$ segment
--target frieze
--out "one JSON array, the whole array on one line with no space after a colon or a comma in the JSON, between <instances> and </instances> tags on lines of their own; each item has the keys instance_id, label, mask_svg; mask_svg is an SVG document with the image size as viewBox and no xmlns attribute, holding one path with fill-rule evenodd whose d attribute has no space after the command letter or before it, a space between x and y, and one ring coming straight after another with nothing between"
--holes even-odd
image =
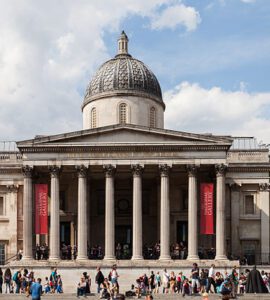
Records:
<instances>
[{"instance_id":1,"label":"frieze","mask_svg":"<svg viewBox=\"0 0 270 300\"><path fill-rule=\"evenodd\" d=\"M134 164L136 165L132 165L131 167L133 175L134 176L141 176L143 172L143 166L139 164Z\"/></svg>"},{"instance_id":2,"label":"frieze","mask_svg":"<svg viewBox=\"0 0 270 300\"><path fill-rule=\"evenodd\" d=\"M19 188L19 185L18 185L10 184L12 185L8 185L6 186L9 193L17 193Z\"/></svg>"}]
</instances>

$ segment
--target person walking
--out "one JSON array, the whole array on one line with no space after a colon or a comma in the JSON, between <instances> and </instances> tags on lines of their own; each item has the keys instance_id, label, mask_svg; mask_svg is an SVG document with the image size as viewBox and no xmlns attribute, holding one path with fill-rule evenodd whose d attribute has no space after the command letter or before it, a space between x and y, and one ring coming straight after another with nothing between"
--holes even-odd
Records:
<instances>
[{"instance_id":1,"label":"person walking","mask_svg":"<svg viewBox=\"0 0 270 300\"><path fill-rule=\"evenodd\" d=\"M159 289L161 285L161 277L158 271L155 276L155 294L158 294L159 293Z\"/></svg>"},{"instance_id":2,"label":"person walking","mask_svg":"<svg viewBox=\"0 0 270 300\"><path fill-rule=\"evenodd\" d=\"M100 267L97 267L97 273L95 279L95 281L97 285L97 293L99 294L101 290L101 284L103 284L104 280L104 276L102 272Z\"/></svg>"},{"instance_id":3,"label":"person walking","mask_svg":"<svg viewBox=\"0 0 270 300\"><path fill-rule=\"evenodd\" d=\"M162 282L163 286L163 294L165 293L167 294L169 290L170 284L169 286L169 281L170 277L166 269L164 269L163 274Z\"/></svg>"},{"instance_id":4,"label":"person walking","mask_svg":"<svg viewBox=\"0 0 270 300\"><path fill-rule=\"evenodd\" d=\"M195 294L196 294L199 289L200 289L199 274L199 269L197 263L193 263L193 267L191 271L192 285L192 293ZM196 285L196 289L195 287Z\"/></svg>"},{"instance_id":5,"label":"person walking","mask_svg":"<svg viewBox=\"0 0 270 300\"><path fill-rule=\"evenodd\" d=\"M41 300L42 290L41 280L39 277L36 282L33 282L31 286L30 291L32 298L32 300Z\"/></svg>"},{"instance_id":6,"label":"person walking","mask_svg":"<svg viewBox=\"0 0 270 300\"><path fill-rule=\"evenodd\" d=\"M215 278L215 265L213 264L212 263L211 267L208 272L208 282L206 290L206 291L208 294L211 288L211 286L212 284L214 288L214 292L217 293Z\"/></svg>"},{"instance_id":7,"label":"person walking","mask_svg":"<svg viewBox=\"0 0 270 300\"><path fill-rule=\"evenodd\" d=\"M12 276L11 271L8 267L5 271L4 276L5 289L5 293L10 293L11 289L11 282Z\"/></svg>"}]
</instances>

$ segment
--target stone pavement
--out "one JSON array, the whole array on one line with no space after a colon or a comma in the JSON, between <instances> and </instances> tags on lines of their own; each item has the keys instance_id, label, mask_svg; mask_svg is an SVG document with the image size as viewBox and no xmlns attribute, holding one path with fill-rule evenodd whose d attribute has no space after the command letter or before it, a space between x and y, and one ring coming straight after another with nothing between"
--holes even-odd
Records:
<instances>
[{"instance_id":1,"label":"stone pavement","mask_svg":"<svg viewBox=\"0 0 270 300\"><path fill-rule=\"evenodd\" d=\"M154 299L159 300L176 300L183 299L198 300L203 299L201 295L181 297L183 296L178 294L170 295L172 294L163 295L165 294L161 294L157 295L154 295ZM73 300L78 299L76 295L74 294L51 294L40 297L43 300L52 300L56 299ZM238 294L237 299L242 300L246 300L244 299L251 300L255 299L264 300L270 300L270 294L246 294L244 295L239 295ZM0 300L20 300L31 299L31 297L26 297L25 295L7 294L0 294ZM84 299L95 300L99 299L99 295L94 295L93 293L93 295L85 297L79 297L79 299ZM219 295L211 295L213 294L209 295L209 300L221 300L221 296ZM136 300L135 296L130 298L125 299ZM140 298L143 300L144 298L145 297Z\"/></svg>"}]
</instances>

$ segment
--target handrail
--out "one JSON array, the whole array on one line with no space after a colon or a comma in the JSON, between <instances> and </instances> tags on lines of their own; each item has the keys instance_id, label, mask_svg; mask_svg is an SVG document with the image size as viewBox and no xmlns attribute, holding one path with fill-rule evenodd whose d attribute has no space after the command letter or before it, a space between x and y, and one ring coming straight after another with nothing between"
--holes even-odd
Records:
<instances>
[{"instance_id":1,"label":"handrail","mask_svg":"<svg viewBox=\"0 0 270 300\"><path fill-rule=\"evenodd\" d=\"M12 260L17 260L18 257L17 254L14 255L6 259L4 262L5 266L7 264ZM17 259L14 259L15 258Z\"/></svg>"}]
</instances>

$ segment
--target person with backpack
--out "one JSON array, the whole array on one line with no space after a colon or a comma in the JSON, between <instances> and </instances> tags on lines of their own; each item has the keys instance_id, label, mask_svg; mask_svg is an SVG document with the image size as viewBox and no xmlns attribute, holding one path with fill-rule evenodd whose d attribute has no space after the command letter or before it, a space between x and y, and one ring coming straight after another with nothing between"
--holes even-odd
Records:
<instances>
[{"instance_id":1,"label":"person with backpack","mask_svg":"<svg viewBox=\"0 0 270 300\"><path fill-rule=\"evenodd\" d=\"M31 286L30 291L32 298L32 300L39 300L41 299L42 289L41 280L39 277L36 282L33 282Z\"/></svg>"},{"instance_id":2,"label":"person with backpack","mask_svg":"<svg viewBox=\"0 0 270 300\"><path fill-rule=\"evenodd\" d=\"M18 294L20 293L21 283L21 273L22 272L19 271L15 272L12 278L13 282L16 284L16 288L15 293Z\"/></svg>"},{"instance_id":3,"label":"person with backpack","mask_svg":"<svg viewBox=\"0 0 270 300\"><path fill-rule=\"evenodd\" d=\"M101 267L97 267L97 273L95 279L95 281L97 285L97 292L99 295L101 288L101 284L103 284L104 280L104 276L100 268Z\"/></svg>"},{"instance_id":4,"label":"person with backpack","mask_svg":"<svg viewBox=\"0 0 270 300\"><path fill-rule=\"evenodd\" d=\"M50 280L52 288L52 292L54 293L57 287L57 270L58 269L54 268L50 276Z\"/></svg>"}]
</instances>

